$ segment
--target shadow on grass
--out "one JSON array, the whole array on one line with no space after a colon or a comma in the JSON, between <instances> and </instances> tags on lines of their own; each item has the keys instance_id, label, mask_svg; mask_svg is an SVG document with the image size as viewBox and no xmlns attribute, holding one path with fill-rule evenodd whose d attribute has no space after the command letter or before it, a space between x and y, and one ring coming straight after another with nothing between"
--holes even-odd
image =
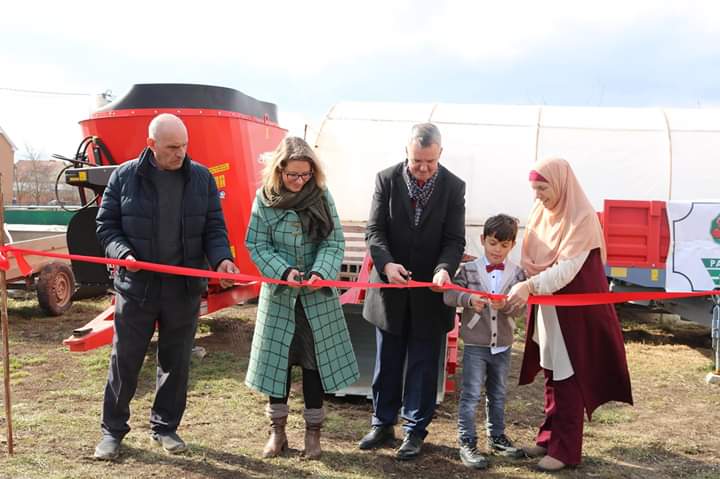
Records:
<instances>
[{"instance_id":1,"label":"shadow on grass","mask_svg":"<svg viewBox=\"0 0 720 479\"><path fill-rule=\"evenodd\" d=\"M489 455L490 467L483 471L470 470L460 463L455 447L427 442L420 457L410 461L399 461L395 458L393 446L369 451L342 452L325 449L318 460L310 461L301 460L301 450L291 449L286 455L270 460L189 444L189 452L184 455L169 456L156 448L148 449L123 445L120 458L109 466L121 477L144 477L150 466L156 475L167 478L177 474L179 468L191 477L226 478L273 477L336 477L342 474L352 474L362 477L375 478L394 477L471 478L480 476L491 478L518 477L543 477L580 478L595 477L621 479L656 479L674 477L693 479L714 479L720 476L720 465L700 461L669 451L657 443L643 447L614 447L603 456L584 456L580 466L571 467L550 476L538 471L536 467L537 459L510 459Z\"/></svg>"},{"instance_id":2,"label":"shadow on grass","mask_svg":"<svg viewBox=\"0 0 720 479\"><path fill-rule=\"evenodd\" d=\"M10 302L8 309L9 317L13 318L34 319L32 320L41 319L39 320L52 318L42 311L36 301L19 301L14 303Z\"/></svg>"},{"instance_id":3,"label":"shadow on grass","mask_svg":"<svg viewBox=\"0 0 720 479\"><path fill-rule=\"evenodd\" d=\"M41 310L36 301L11 301L8 305L8 312L10 323L10 332L13 339L17 341L30 343L34 346L47 346L62 347L62 341L71 335L73 330L82 326L93 319L108 306L103 298L90 301L83 301L73 304L70 310L61 316L49 316Z\"/></svg>"},{"instance_id":4,"label":"shadow on grass","mask_svg":"<svg viewBox=\"0 0 720 479\"><path fill-rule=\"evenodd\" d=\"M232 352L241 356L249 356L254 328L254 322L244 318L240 317L236 319L218 318L201 318L199 323L201 327L205 327L209 330L210 334L196 338L196 345L204 347L209 352L225 351Z\"/></svg>"},{"instance_id":5,"label":"shadow on grass","mask_svg":"<svg viewBox=\"0 0 720 479\"><path fill-rule=\"evenodd\" d=\"M210 381L219 381L225 379L235 379L241 381L245 378L248 358L229 351L215 351L211 350L203 359L192 358L190 366L190 378L188 384L188 392L197 389L199 382L204 384ZM153 340L148 348L138 381L135 397L141 397L147 394L155 395L155 389L157 369L157 341Z\"/></svg>"},{"instance_id":6,"label":"shadow on grass","mask_svg":"<svg viewBox=\"0 0 720 479\"><path fill-rule=\"evenodd\" d=\"M610 477L646 479L677 477L696 477L701 478L720 477L720 464L712 464L694 459L688 456L671 451L659 444L650 444L643 447L627 447L617 446L610 449L605 457L591 456L583 457L583 464L574 471L583 475L571 475L567 477L585 477L596 469L601 470Z\"/></svg>"},{"instance_id":7,"label":"shadow on grass","mask_svg":"<svg viewBox=\"0 0 720 479\"><path fill-rule=\"evenodd\" d=\"M418 458L407 461L396 460L395 449L401 444L399 439L387 447L375 450L347 453L331 451L325 451L319 460L332 470L358 474L366 477L370 471L375 472L378 477L434 477L438 478L451 477L477 477L480 473L482 477L499 478L508 477L508 467L518 471L518 477L527 477L527 470L532 470L534 466L534 461L529 459L516 460L494 456L488 456L491 465L487 470L479 471L468 468L462 464L458 456L458 449L447 445L433 443L431 439L423 445L422 453Z\"/></svg>"},{"instance_id":8,"label":"shadow on grass","mask_svg":"<svg viewBox=\"0 0 720 479\"><path fill-rule=\"evenodd\" d=\"M649 329L645 327L639 327L634 324L623 324L623 336L626 342L635 342L654 345L673 345L682 344L696 349L707 350L711 350L712 344L710 334L678 334L673 332L672 329L658 328Z\"/></svg>"},{"instance_id":9,"label":"shadow on grass","mask_svg":"<svg viewBox=\"0 0 720 479\"><path fill-rule=\"evenodd\" d=\"M135 462L142 463L152 466L161 466L165 465L179 468L188 473L198 474L210 478L248 478L263 475L267 477L283 476L288 478L293 477L310 476L308 472L292 466L282 465L257 458L201 446L189 444L189 454L171 456L157 450L150 450L123 446L122 457L116 462L120 464Z\"/></svg>"},{"instance_id":10,"label":"shadow on grass","mask_svg":"<svg viewBox=\"0 0 720 479\"><path fill-rule=\"evenodd\" d=\"M648 312L641 308L630 305L622 305L617 308L618 314L621 320L622 330L625 341L637 342L655 345L685 345L693 348L705 350L712 348L710 329L697 324L680 321L664 321L659 314ZM702 351L704 355L707 351Z\"/></svg>"}]
</instances>

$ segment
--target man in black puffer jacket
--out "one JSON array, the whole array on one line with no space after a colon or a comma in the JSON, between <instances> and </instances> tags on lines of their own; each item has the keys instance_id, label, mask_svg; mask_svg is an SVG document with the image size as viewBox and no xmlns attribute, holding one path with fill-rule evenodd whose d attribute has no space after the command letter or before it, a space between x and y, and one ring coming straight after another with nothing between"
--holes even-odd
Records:
<instances>
[{"instance_id":1,"label":"man in black puffer jacket","mask_svg":"<svg viewBox=\"0 0 720 479\"><path fill-rule=\"evenodd\" d=\"M186 154L188 140L187 129L179 117L162 113L151 120L146 148L137 159L125 163L113 173L107 185L97 217L97 235L108 257L173 265L235 273L239 272L233 261L215 180L206 167L192 161ZM207 286L207 279L155 273L130 267L119 269L114 279L116 294L113 343L107 384L105 389L102 422L103 437L95 450L95 458L108 460L118 457L121 440L129 431L129 404L135 392L139 373L157 322L159 331L156 394L150 417L152 439L170 453L183 452L187 447L176 431L185 409L190 358L202 294ZM223 287L231 286L231 281L220 281Z\"/></svg>"}]
</instances>

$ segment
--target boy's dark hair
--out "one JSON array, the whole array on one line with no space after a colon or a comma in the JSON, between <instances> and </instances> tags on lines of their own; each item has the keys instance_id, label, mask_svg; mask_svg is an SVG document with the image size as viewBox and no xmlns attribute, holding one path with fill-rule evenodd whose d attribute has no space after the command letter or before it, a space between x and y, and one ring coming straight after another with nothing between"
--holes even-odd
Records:
<instances>
[{"instance_id":1,"label":"boy's dark hair","mask_svg":"<svg viewBox=\"0 0 720 479\"><path fill-rule=\"evenodd\" d=\"M485 222L483 232L484 237L493 237L499 241L515 241L517 234L519 221L515 218L505 214L499 214L488 218Z\"/></svg>"}]
</instances>

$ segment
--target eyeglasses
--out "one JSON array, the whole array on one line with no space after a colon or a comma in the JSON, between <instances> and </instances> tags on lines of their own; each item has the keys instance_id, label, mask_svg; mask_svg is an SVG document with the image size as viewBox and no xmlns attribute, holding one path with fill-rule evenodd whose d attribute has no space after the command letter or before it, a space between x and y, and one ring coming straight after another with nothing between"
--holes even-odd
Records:
<instances>
[{"instance_id":1,"label":"eyeglasses","mask_svg":"<svg viewBox=\"0 0 720 479\"><path fill-rule=\"evenodd\" d=\"M289 180L293 181L297 181L298 179L302 179L303 182L307 181L313 176L313 172L311 171L303 173L287 172L283 171L283 173Z\"/></svg>"}]
</instances>

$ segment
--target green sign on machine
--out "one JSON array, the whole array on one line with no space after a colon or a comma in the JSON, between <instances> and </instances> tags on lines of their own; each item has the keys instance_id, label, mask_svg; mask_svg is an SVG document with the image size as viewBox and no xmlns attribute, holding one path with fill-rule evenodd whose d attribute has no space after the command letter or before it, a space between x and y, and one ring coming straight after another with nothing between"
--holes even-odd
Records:
<instances>
[{"instance_id":1,"label":"green sign on machine","mask_svg":"<svg viewBox=\"0 0 720 479\"><path fill-rule=\"evenodd\" d=\"M720 288L720 258L702 258L702 261L707 271L712 279L715 286Z\"/></svg>"}]
</instances>

